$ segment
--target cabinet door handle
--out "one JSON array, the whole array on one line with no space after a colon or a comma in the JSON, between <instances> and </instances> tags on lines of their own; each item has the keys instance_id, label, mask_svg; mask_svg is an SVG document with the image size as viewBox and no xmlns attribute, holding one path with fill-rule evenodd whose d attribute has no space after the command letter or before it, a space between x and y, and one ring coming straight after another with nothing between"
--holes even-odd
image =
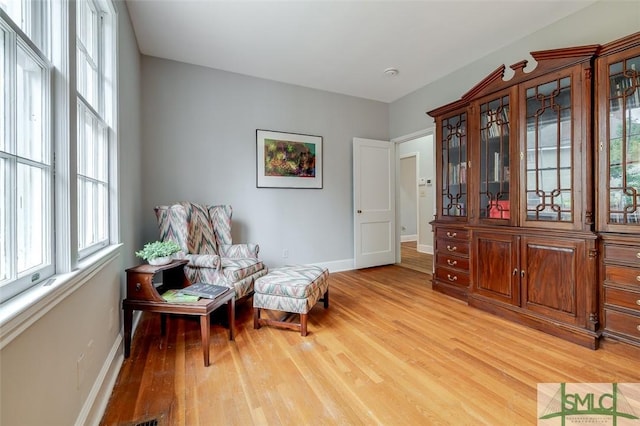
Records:
<instances>
[{"instance_id":1,"label":"cabinet door handle","mask_svg":"<svg viewBox=\"0 0 640 426\"><path fill-rule=\"evenodd\" d=\"M451 252L453 252L457 250L457 246L450 247L452 246L447 245L447 250ZM640 275L639 277L638 276L640 282Z\"/></svg>"},{"instance_id":2,"label":"cabinet door handle","mask_svg":"<svg viewBox=\"0 0 640 426\"><path fill-rule=\"evenodd\" d=\"M447 237L451 238L455 238L457 236L457 232L452 232L454 233L448 232L446 233ZM640 254L639 252L639 256L640 258Z\"/></svg>"},{"instance_id":3,"label":"cabinet door handle","mask_svg":"<svg viewBox=\"0 0 640 426\"><path fill-rule=\"evenodd\" d=\"M522 278L525 276L525 271L523 270L521 270L520 274Z\"/></svg>"},{"instance_id":4,"label":"cabinet door handle","mask_svg":"<svg viewBox=\"0 0 640 426\"><path fill-rule=\"evenodd\" d=\"M517 275L518 271L518 269L516 268L514 268L512 275L515 276Z\"/></svg>"},{"instance_id":5,"label":"cabinet door handle","mask_svg":"<svg viewBox=\"0 0 640 426\"><path fill-rule=\"evenodd\" d=\"M453 260L447 259L447 264L451 266L455 266L457 263L457 261L455 260L451 261ZM639 303L640 301L640 300L638 301Z\"/></svg>"},{"instance_id":6,"label":"cabinet door handle","mask_svg":"<svg viewBox=\"0 0 640 426\"><path fill-rule=\"evenodd\" d=\"M457 276L453 276L453 277L449 274L447 274L447 277L449 281L457 281Z\"/></svg>"},{"instance_id":7,"label":"cabinet door handle","mask_svg":"<svg viewBox=\"0 0 640 426\"><path fill-rule=\"evenodd\" d=\"M136 283L135 288L136 291L140 291L141 289L141 283Z\"/></svg>"}]
</instances>

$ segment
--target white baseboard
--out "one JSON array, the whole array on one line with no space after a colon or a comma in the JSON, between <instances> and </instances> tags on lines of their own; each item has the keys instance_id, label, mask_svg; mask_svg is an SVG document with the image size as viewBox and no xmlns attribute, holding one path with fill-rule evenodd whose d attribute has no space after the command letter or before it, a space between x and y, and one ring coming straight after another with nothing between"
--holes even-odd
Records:
<instances>
[{"instance_id":1,"label":"white baseboard","mask_svg":"<svg viewBox=\"0 0 640 426\"><path fill-rule=\"evenodd\" d=\"M343 260L334 261L328 262L321 262L313 263L313 265L322 267L326 267L330 273L337 272L348 271L354 269L354 259L345 259Z\"/></svg>"},{"instance_id":2,"label":"white baseboard","mask_svg":"<svg viewBox=\"0 0 640 426\"><path fill-rule=\"evenodd\" d=\"M75 425L79 426L90 425L98 426L103 416L112 393L121 367L124 360L123 353L123 340L122 336L119 332L106 359L76 420Z\"/></svg>"},{"instance_id":3,"label":"white baseboard","mask_svg":"<svg viewBox=\"0 0 640 426\"><path fill-rule=\"evenodd\" d=\"M416 234L412 234L414 235L401 235L401 242L406 242L417 241L418 239L418 235Z\"/></svg>"}]
</instances>

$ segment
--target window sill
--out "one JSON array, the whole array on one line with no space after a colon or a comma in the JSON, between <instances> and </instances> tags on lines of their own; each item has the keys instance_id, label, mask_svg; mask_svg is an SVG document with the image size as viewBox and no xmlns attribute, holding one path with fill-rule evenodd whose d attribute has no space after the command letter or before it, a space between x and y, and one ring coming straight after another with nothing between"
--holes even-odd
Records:
<instances>
[{"instance_id":1,"label":"window sill","mask_svg":"<svg viewBox=\"0 0 640 426\"><path fill-rule=\"evenodd\" d=\"M54 276L50 279L31 288L0 305L0 349L3 348L27 328L34 323L81 286L98 270L104 265L119 256L122 244L113 244L81 261L77 269L71 272Z\"/></svg>"}]
</instances>

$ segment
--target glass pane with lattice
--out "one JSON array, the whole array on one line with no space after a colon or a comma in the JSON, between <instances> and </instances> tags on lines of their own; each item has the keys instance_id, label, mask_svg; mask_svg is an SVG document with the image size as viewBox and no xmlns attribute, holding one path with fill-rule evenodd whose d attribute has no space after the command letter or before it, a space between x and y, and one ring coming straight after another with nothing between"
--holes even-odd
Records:
<instances>
[{"instance_id":1,"label":"glass pane with lattice","mask_svg":"<svg viewBox=\"0 0 640 426\"><path fill-rule=\"evenodd\" d=\"M479 218L510 219L510 196L509 192L510 172L509 141L510 130L509 115L509 96L503 96L480 104L480 174L479 201Z\"/></svg>"},{"instance_id":2,"label":"glass pane with lattice","mask_svg":"<svg viewBox=\"0 0 640 426\"><path fill-rule=\"evenodd\" d=\"M526 200L526 216L529 221L571 222L573 218L573 203L572 160L573 156L572 129L571 77L564 77L526 89L526 172L525 176Z\"/></svg>"},{"instance_id":3,"label":"glass pane with lattice","mask_svg":"<svg viewBox=\"0 0 640 426\"><path fill-rule=\"evenodd\" d=\"M608 105L609 111L609 203L608 222L614 224L639 224L640 211L640 133L640 56L614 63L609 66L610 97Z\"/></svg>"},{"instance_id":4,"label":"glass pane with lattice","mask_svg":"<svg viewBox=\"0 0 640 426\"><path fill-rule=\"evenodd\" d=\"M442 186L441 190L442 194L442 216L466 216L467 200L467 168L468 164L467 153L467 117L466 113L462 113L442 120L442 139L441 143L442 149Z\"/></svg>"}]
</instances>

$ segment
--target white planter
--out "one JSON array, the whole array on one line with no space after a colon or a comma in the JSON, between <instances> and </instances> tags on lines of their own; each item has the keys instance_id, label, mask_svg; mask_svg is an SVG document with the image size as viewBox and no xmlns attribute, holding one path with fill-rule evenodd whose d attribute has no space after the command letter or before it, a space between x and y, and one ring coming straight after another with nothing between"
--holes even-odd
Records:
<instances>
[{"instance_id":1,"label":"white planter","mask_svg":"<svg viewBox=\"0 0 640 426\"><path fill-rule=\"evenodd\" d=\"M165 265L171 263L173 257L169 256L164 256L166 257L160 257L152 259L149 259L148 262L151 265L156 266Z\"/></svg>"}]
</instances>

